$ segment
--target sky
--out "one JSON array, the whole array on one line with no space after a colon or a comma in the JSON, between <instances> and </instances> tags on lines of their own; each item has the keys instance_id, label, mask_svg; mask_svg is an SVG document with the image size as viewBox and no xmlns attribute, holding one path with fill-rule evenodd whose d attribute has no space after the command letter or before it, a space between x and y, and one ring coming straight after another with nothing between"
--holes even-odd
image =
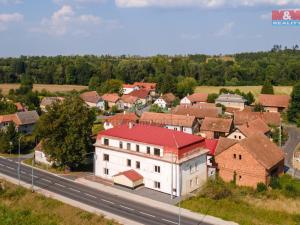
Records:
<instances>
[{"instance_id":1,"label":"sky","mask_svg":"<svg viewBox=\"0 0 300 225\"><path fill-rule=\"evenodd\" d=\"M260 51L270 50L275 43L290 47L296 44L300 45L300 27L276 27L271 24L271 11L277 9L300 9L300 0L0 0L0 57L16 57L22 55L69 55L82 54L139 55L146 56L160 54L174 55L179 54L230 54L239 52Z\"/></svg>"}]
</instances>

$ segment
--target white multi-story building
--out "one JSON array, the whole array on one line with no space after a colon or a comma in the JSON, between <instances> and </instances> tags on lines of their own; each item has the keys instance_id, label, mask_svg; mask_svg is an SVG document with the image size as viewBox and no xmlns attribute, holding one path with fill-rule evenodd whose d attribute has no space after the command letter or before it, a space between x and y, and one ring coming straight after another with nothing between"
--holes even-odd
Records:
<instances>
[{"instance_id":1,"label":"white multi-story building","mask_svg":"<svg viewBox=\"0 0 300 225\"><path fill-rule=\"evenodd\" d=\"M184 195L200 187L207 179L207 167L206 160L208 151L205 147L205 142L203 138L181 132L155 126L141 125L134 125L130 123L129 125L124 125L104 131L99 132L95 145L95 152L96 156L95 165L95 175L105 179L113 180L117 184L123 185L131 188L137 185L144 185L145 187L176 196Z\"/></svg>"}]
</instances>

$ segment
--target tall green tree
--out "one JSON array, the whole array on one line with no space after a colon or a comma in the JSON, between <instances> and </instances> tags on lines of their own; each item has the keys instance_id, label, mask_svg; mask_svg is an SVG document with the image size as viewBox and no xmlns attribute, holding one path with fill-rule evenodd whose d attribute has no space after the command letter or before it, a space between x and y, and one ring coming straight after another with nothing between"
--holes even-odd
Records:
<instances>
[{"instance_id":1,"label":"tall green tree","mask_svg":"<svg viewBox=\"0 0 300 225\"><path fill-rule=\"evenodd\" d=\"M92 151L92 128L95 117L95 112L87 107L81 99L77 96L72 96L67 98L62 102L58 102L54 103L47 113L41 116L35 131L38 137L42 138L42 145L46 155L60 167L65 168L67 167L73 169L78 167L86 158L86 154Z\"/></svg>"},{"instance_id":2,"label":"tall green tree","mask_svg":"<svg viewBox=\"0 0 300 225\"><path fill-rule=\"evenodd\" d=\"M298 83L294 85L293 90L291 94L291 101L288 110L288 120L291 122L296 122L298 123L300 119L300 82L298 82Z\"/></svg>"},{"instance_id":3,"label":"tall green tree","mask_svg":"<svg viewBox=\"0 0 300 225\"><path fill-rule=\"evenodd\" d=\"M261 90L261 94L274 94L274 91L273 86L269 80L266 80L263 85Z\"/></svg>"},{"instance_id":4,"label":"tall green tree","mask_svg":"<svg viewBox=\"0 0 300 225\"><path fill-rule=\"evenodd\" d=\"M177 92L179 96L179 97L183 97L187 95L188 94L193 94L194 92L195 87L197 86L197 82L194 78L190 77L188 77L178 82L177 87Z\"/></svg>"},{"instance_id":5,"label":"tall green tree","mask_svg":"<svg viewBox=\"0 0 300 225\"><path fill-rule=\"evenodd\" d=\"M115 79L110 79L112 80L108 80L103 83L97 88L97 92L101 94L108 93L119 93L122 87L123 82L121 80Z\"/></svg>"}]
</instances>

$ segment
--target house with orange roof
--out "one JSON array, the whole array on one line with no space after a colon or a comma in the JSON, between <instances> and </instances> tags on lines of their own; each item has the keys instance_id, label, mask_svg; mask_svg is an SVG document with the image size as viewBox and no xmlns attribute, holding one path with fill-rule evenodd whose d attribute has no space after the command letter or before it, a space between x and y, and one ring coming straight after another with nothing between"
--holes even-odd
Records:
<instances>
[{"instance_id":1,"label":"house with orange roof","mask_svg":"<svg viewBox=\"0 0 300 225\"><path fill-rule=\"evenodd\" d=\"M122 87L121 93L125 95L129 94L134 91L137 90L141 89L139 87L139 86L132 84L123 84Z\"/></svg>"},{"instance_id":2,"label":"house with orange roof","mask_svg":"<svg viewBox=\"0 0 300 225\"><path fill-rule=\"evenodd\" d=\"M152 97L150 93L151 91L151 90L143 88L142 89L136 90L130 93L129 95L134 97L138 98L140 103L144 105L147 104L147 103L152 101Z\"/></svg>"},{"instance_id":3,"label":"house with orange roof","mask_svg":"<svg viewBox=\"0 0 300 225\"><path fill-rule=\"evenodd\" d=\"M262 119L266 124L270 126L274 126L279 127L281 124L281 120L280 113L276 112L261 112L243 111L235 111L234 114L234 125L237 126L245 124L250 122L258 118Z\"/></svg>"},{"instance_id":4,"label":"house with orange roof","mask_svg":"<svg viewBox=\"0 0 300 225\"><path fill-rule=\"evenodd\" d=\"M240 186L247 186L255 188L259 182L268 185L272 177L277 177L284 173L284 154L282 150L267 137L263 134L259 132L241 141L225 138L219 140L216 150L215 161L218 167L218 174L225 182L235 181L236 184Z\"/></svg>"},{"instance_id":5,"label":"house with orange roof","mask_svg":"<svg viewBox=\"0 0 300 225\"><path fill-rule=\"evenodd\" d=\"M172 109L172 113L178 115L184 115L195 116L199 122L201 124L204 118L207 117L214 117L216 118L221 113L221 109L218 107L200 107L198 104L197 106L193 105L193 106L184 104L186 105L179 105ZM199 105L203 104L205 103L202 103Z\"/></svg>"},{"instance_id":6,"label":"house with orange roof","mask_svg":"<svg viewBox=\"0 0 300 225\"><path fill-rule=\"evenodd\" d=\"M224 137L228 135L229 135L233 128L233 120L231 119L219 118L205 117L201 125L200 130L200 135L203 137L210 139L217 139L220 137Z\"/></svg>"},{"instance_id":7,"label":"house with orange roof","mask_svg":"<svg viewBox=\"0 0 300 225\"><path fill-rule=\"evenodd\" d=\"M125 124L133 123L134 124L138 123L138 118L135 113L128 112L124 111L123 113L119 113L109 117L105 119L104 124L103 123L104 127L105 130Z\"/></svg>"},{"instance_id":8,"label":"house with orange roof","mask_svg":"<svg viewBox=\"0 0 300 225\"><path fill-rule=\"evenodd\" d=\"M123 109L123 105L122 102L119 101L120 99L119 95L116 93L107 93L101 96L102 100L106 102L105 104L107 104L108 108L110 108L117 105L118 109Z\"/></svg>"},{"instance_id":9,"label":"house with orange roof","mask_svg":"<svg viewBox=\"0 0 300 225\"><path fill-rule=\"evenodd\" d=\"M134 82L133 86L134 85L137 86L141 89L145 89L148 90L151 97L155 97L156 95L156 91L157 83L149 82Z\"/></svg>"},{"instance_id":10,"label":"house with orange roof","mask_svg":"<svg viewBox=\"0 0 300 225\"><path fill-rule=\"evenodd\" d=\"M195 94L185 96L182 100L181 98L180 104L184 104L191 105L199 103L206 103L208 98L208 94L206 93L193 93Z\"/></svg>"},{"instance_id":11,"label":"house with orange roof","mask_svg":"<svg viewBox=\"0 0 300 225\"><path fill-rule=\"evenodd\" d=\"M286 95L278 95L264 94L260 94L258 98L258 103L261 104L266 112L281 112L287 109L289 105L290 100L290 96Z\"/></svg>"},{"instance_id":12,"label":"house with orange roof","mask_svg":"<svg viewBox=\"0 0 300 225\"><path fill-rule=\"evenodd\" d=\"M129 109L133 107L140 102L138 97L129 95L122 95L120 99L121 102L122 100L122 102L124 109Z\"/></svg>"},{"instance_id":13,"label":"house with orange roof","mask_svg":"<svg viewBox=\"0 0 300 225\"><path fill-rule=\"evenodd\" d=\"M173 102L175 101L176 97L174 94L170 93L167 93L162 95L157 99L155 100L154 104L157 104L160 108L164 108L163 109L172 107Z\"/></svg>"},{"instance_id":14,"label":"house with orange roof","mask_svg":"<svg viewBox=\"0 0 300 225\"><path fill-rule=\"evenodd\" d=\"M96 91L88 91L90 92L85 92L80 95L80 97L88 106L92 108L95 107L102 110L105 110L105 103L104 101L99 95Z\"/></svg>"}]
</instances>

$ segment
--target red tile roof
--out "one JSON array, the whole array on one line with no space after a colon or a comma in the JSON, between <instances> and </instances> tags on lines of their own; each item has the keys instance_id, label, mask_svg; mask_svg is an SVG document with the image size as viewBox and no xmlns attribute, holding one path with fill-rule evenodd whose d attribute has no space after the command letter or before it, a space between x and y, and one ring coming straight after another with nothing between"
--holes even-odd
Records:
<instances>
[{"instance_id":1,"label":"red tile roof","mask_svg":"<svg viewBox=\"0 0 300 225\"><path fill-rule=\"evenodd\" d=\"M208 96L208 94L206 93L195 93L186 97L193 103L202 102L207 102Z\"/></svg>"},{"instance_id":2,"label":"red tile roof","mask_svg":"<svg viewBox=\"0 0 300 225\"><path fill-rule=\"evenodd\" d=\"M206 148L210 150L210 155L215 155L215 151L218 143L218 140L216 139L205 139L205 144Z\"/></svg>"},{"instance_id":3,"label":"red tile roof","mask_svg":"<svg viewBox=\"0 0 300 225\"><path fill-rule=\"evenodd\" d=\"M138 118L135 114L135 113L119 113L106 119L105 122L111 123L113 126L114 127L119 126L125 124L129 124L129 122L137 123L138 122Z\"/></svg>"},{"instance_id":4,"label":"red tile roof","mask_svg":"<svg viewBox=\"0 0 300 225\"><path fill-rule=\"evenodd\" d=\"M276 95L264 94L260 94L258 98L258 102L262 105L268 107L274 107L287 108L289 106L290 96L286 95Z\"/></svg>"},{"instance_id":5,"label":"red tile roof","mask_svg":"<svg viewBox=\"0 0 300 225\"><path fill-rule=\"evenodd\" d=\"M136 97L140 99L146 99L149 95L150 90L144 88L142 89L136 90L128 94L128 95Z\"/></svg>"},{"instance_id":6,"label":"red tile roof","mask_svg":"<svg viewBox=\"0 0 300 225\"><path fill-rule=\"evenodd\" d=\"M114 93L107 93L108 94L104 94L102 97L102 98L104 101L116 103L120 98L118 94Z\"/></svg>"},{"instance_id":7,"label":"red tile roof","mask_svg":"<svg viewBox=\"0 0 300 225\"><path fill-rule=\"evenodd\" d=\"M132 169L130 170L126 170L128 171L121 172L115 175L114 176L114 177L122 175L126 176L128 179L134 182L139 180L143 179L143 176L139 174L139 173Z\"/></svg>"},{"instance_id":8,"label":"red tile roof","mask_svg":"<svg viewBox=\"0 0 300 225\"><path fill-rule=\"evenodd\" d=\"M194 116L198 119L202 119L206 117L218 117L218 109L219 108L215 107L202 108L184 105L179 105L172 110L173 114L182 115L189 115Z\"/></svg>"},{"instance_id":9,"label":"red tile roof","mask_svg":"<svg viewBox=\"0 0 300 225\"><path fill-rule=\"evenodd\" d=\"M227 133L231 131L230 130L232 126L232 119L217 118L205 117L201 125L200 130L201 131L210 131L223 132Z\"/></svg>"},{"instance_id":10,"label":"red tile roof","mask_svg":"<svg viewBox=\"0 0 300 225\"><path fill-rule=\"evenodd\" d=\"M94 103L96 104L100 99L100 97L96 91L88 91L90 92L85 92L80 95L80 97L83 101L87 102Z\"/></svg>"},{"instance_id":11,"label":"red tile roof","mask_svg":"<svg viewBox=\"0 0 300 225\"><path fill-rule=\"evenodd\" d=\"M166 103L171 104L176 98L177 97L173 94L171 93L167 93L163 95L159 98L162 98Z\"/></svg>"},{"instance_id":12,"label":"red tile roof","mask_svg":"<svg viewBox=\"0 0 300 225\"><path fill-rule=\"evenodd\" d=\"M101 136L106 136L118 138L135 141L143 143L151 144L164 147L168 147L174 149L181 149L195 144L199 144L204 146L204 138L182 132L171 130L164 128L153 126L137 124L131 128L127 125L121 125L120 127L116 127L104 131L100 131L97 139L101 138Z\"/></svg>"},{"instance_id":13,"label":"red tile roof","mask_svg":"<svg viewBox=\"0 0 300 225\"><path fill-rule=\"evenodd\" d=\"M123 88L133 88L137 86L138 85L130 84L123 84L123 86L122 84Z\"/></svg>"},{"instance_id":14,"label":"red tile roof","mask_svg":"<svg viewBox=\"0 0 300 225\"><path fill-rule=\"evenodd\" d=\"M262 120L262 119L258 118L254 120L241 126L238 126L238 129L247 137L248 137L259 132L262 132L260 133L265 134L269 132L270 130L269 126Z\"/></svg>"},{"instance_id":15,"label":"red tile roof","mask_svg":"<svg viewBox=\"0 0 300 225\"><path fill-rule=\"evenodd\" d=\"M236 140L223 137L220 137L218 141L218 143L215 150L215 155L217 155L228 149L230 147L236 144L237 143L239 142Z\"/></svg>"},{"instance_id":16,"label":"red tile roof","mask_svg":"<svg viewBox=\"0 0 300 225\"><path fill-rule=\"evenodd\" d=\"M141 117L140 119L140 123L146 124L150 124L166 125L180 126L189 127L193 127L193 125L195 121L195 116L178 115L162 113L146 112L144 112Z\"/></svg>"},{"instance_id":17,"label":"red tile roof","mask_svg":"<svg viewBox=\"0 0 300 225\"><path fill-rule=\"evenodd\" d=\"M127 95L123 95L122 97L121 95L121 100L125 103L134 104L139 98L135 96Z\"/></svg>"},{"instance_id":18,"label":"red tile roof","mask_svg":"<svg viewBox=\"0 0 300 225\"><path fill-rule=\"evenodd\" d=\"M142 88L144 88L150 90L155 90L157 85L156 83L150 83L140 82L136 82L132 85L138 86Z\"/></svg>"},{"instance_id":19,"label":"red tile roof","mask_svg":"<svg viewBox=\"0 0 300 225\"><path fill-rule=\"evenodd\" d=\"M237 111L235 112L234 113L234 122L235 126L242 125L248 122L248 123L258 118L262 119L266 124L270 125L279 126L280 124L281 119L280 117L280 113L270 112L260 112L242 111Z\"/></svg>"},{"instance_id":20,"label":"red tile roof","mask_svg":"<svg viewBox=\"0 0 300 225\"><path fill-rule=\"evenodd\" d=\"M17 111L24 111L27 109L21 104L23 103L17 102L13 104L17 107Z\"/></svg>"}]
</instances>

